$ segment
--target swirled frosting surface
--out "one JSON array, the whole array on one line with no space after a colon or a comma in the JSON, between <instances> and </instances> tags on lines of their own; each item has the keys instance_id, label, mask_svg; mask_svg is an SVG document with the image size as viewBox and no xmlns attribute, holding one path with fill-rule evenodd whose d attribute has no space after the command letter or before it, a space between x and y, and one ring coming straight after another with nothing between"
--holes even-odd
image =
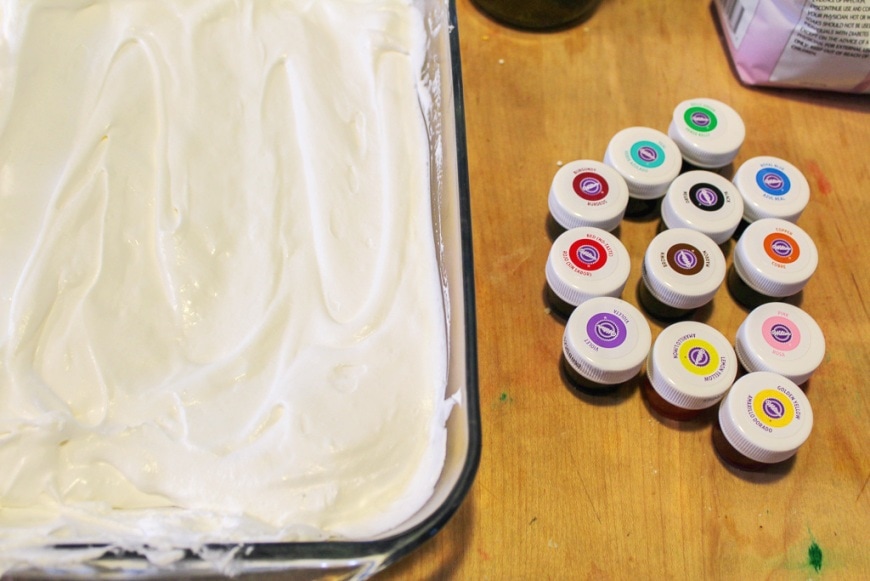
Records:
<instances>
[{"instance_id":1,"label":"swirled frosting surface","mask_svg":"<svg viewBox=\"0 0 870 581\"><path fill-rule=\"evenodd\" d=\"M431 493L445 457L446 319L433 236L428 144L418 90L425 39L422 14L407 0L0 0L0 525L0 570L40 544L88 539L124 545L193 546L206 541L372 537L400 523L420 507Z\"/></svg>"}]
</instances>

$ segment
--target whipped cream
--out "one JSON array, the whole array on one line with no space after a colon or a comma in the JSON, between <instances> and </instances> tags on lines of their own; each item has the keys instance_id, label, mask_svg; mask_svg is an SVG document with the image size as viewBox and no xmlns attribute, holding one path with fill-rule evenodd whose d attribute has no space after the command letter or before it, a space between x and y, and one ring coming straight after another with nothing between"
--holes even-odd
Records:
<instances>
[{"instance_id":1,"label":"whipped cream","mask_svg":"<svg viewBox=\"0 0 870 581\"><path fill-rule=\"evenodd\" d=\"M421 72L426 40L423 16L411 0L148 0L0 0L0 377L0 569L52 558L39 548L52 543L95 541L118 547L195 548L207 542L373 537L408 519L430 497L445 457L446 318L432 220L429 155Z\"/></svg>"}]
</instances>

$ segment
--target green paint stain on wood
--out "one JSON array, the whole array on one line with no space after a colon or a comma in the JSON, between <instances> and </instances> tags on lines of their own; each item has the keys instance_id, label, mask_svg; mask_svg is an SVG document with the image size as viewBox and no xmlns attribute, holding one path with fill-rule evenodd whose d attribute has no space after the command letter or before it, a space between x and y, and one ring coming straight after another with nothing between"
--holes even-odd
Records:
<instances>
[{"instance_id":1,"label":"green paint stain on wood","mask_svg":"<svg viewBox=\"0 0 870 581\"><path fill-rule=\"evenodd\" d=\"M810 566L812 566L816 572L819 572L822 566L823 554L821 549L816 542L812 542L808 549L808 558Z\"/></svg>"}]
</instances>

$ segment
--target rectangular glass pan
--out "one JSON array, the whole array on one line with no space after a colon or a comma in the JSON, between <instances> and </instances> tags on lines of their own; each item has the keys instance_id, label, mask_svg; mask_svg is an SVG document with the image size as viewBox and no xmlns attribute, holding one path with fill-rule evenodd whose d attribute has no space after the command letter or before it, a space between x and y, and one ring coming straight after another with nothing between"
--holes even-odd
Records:
<instances>
[{"instance_id":1,"label":"rectangular glass pan","mask_svg":"<svg viewBox=\"0 0 870 581\"><path fill-rule=\"evenodd\" d=\"M445 287L449 339L447 396L457 401L447 423L447 448L446 461L432 497L425 506L401 526L377 538L355 541L295 542L258 543L209 546L215 558L207 560L191 552L169 566L162 567L137 554L101 554L99 545L70 544L57 546L52 549L70 556L70 569L14 571L15 578L146 578L211 577L229 574L243 577L294 579L324 578L337 579L369 577L415 549L443 527L461 504L473 483L481 452L481 439L477 383L476 337L469 201L462 85L456 12L454 0L419 0L426 13L425 22L430 39L424 74L432 93L433 106L427 120L430 140L432 204L436 247L440 249L439 263Z\"/></svg>"}]
</instances>

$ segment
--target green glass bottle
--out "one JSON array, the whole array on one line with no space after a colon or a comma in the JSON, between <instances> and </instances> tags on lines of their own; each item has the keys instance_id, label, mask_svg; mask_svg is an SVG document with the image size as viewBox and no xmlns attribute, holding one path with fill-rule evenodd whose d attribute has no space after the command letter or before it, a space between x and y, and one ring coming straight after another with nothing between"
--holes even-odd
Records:
<instances>
[{"instance_id":1,"label":"green glass bottle","mask_svg":"<svg viewBox=\"0 0 870 581\"><path fill-rule=\"evenodd\" d=\"M600 0L471 0L479 9L497 21L515 28L531 30L549 30L565 28L578 23L588 18L600 2Z\"/></svg>"}]
</instances>

